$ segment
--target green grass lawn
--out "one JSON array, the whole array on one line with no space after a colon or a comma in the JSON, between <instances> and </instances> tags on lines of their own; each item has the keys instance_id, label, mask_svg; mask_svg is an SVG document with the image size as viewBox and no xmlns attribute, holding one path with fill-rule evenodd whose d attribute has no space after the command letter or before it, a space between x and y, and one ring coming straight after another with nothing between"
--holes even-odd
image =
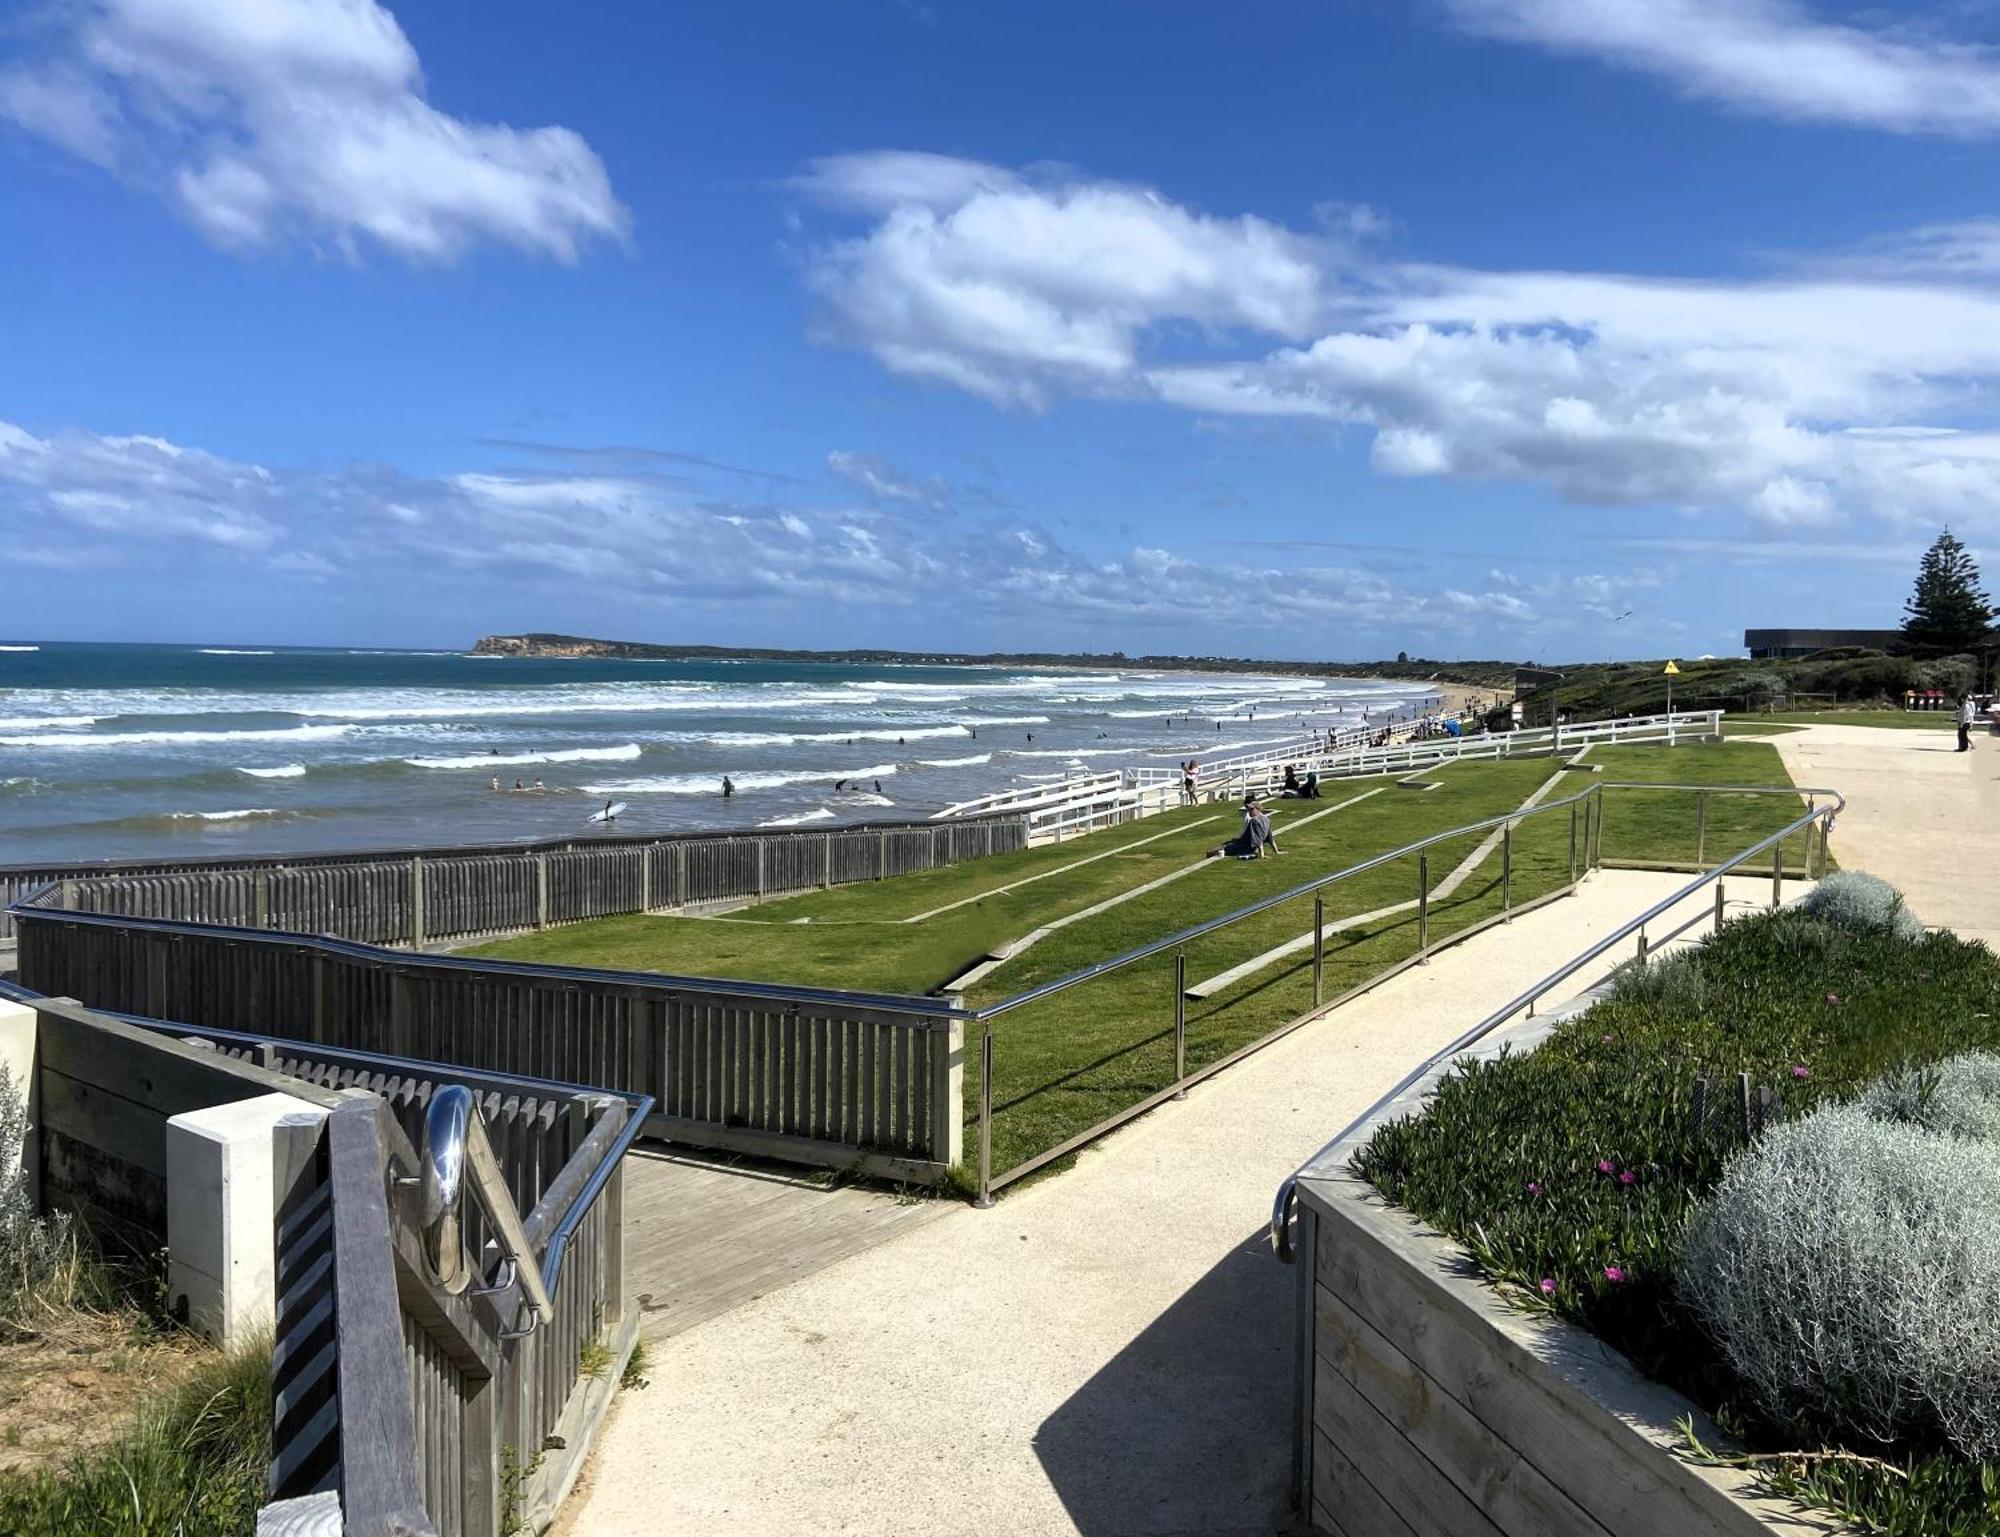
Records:
<instances>
[{"instance_id":1,"label":"green grass lawn","mask_svg":"<svg viewBox=\"0 0 2000 1537\"><path fill-rule=\"evenodd\" d=\"M1282 855L1258 861L1202 861L1203 852L1236 833L1237 809L1227 804L1179 810L1086 838L910 876L777 900L721 918L643 916L609 919L488 945L475 952L523 960L913 993L934 989L998 946L1161 876L1199 865L1180 879L1062 928L991 972L966 999L978 1008L1433 834L1510 812L1559 770L1551 759L1453 764L1430 775L1441 787L1419 792L1385 780L1331 781L1321 802L1276 802L1273 818ZM993 1171L1000 1173L1172 1083L1175 955L1165 952L994 1018ZM1311 953L1304 947L1187 1006L1187 1065L1195 1069L1271 1032L1311 1008ZM1546 799L1557 802L1597 781L1787 784L1775 750L1758 742L1707 745L1594 749L1602 775L1565 771ZM1608 796L1604 854L1613 859L1692 859L1693 793L1616 790ZM1327 940L1323 995L1329 998L1376 977L1416 953L1419 923L1415 909L1385 913ZM1187 983L1204 980L1311 931L1314 902L1308 894L1190 942L1184 949ZM1519 905L1568 882L1570 812L1559 808L1516 825L1512 895ZM1419 886L1416 855L1324 889L1328 925L1414 901ZM1496 846L1451 894L1430 901L1427 932L1433 944L1501 911L1501 853ZM1734 850L1796 813L1796 800L1711 797L1709 856ZM1427 852L1434 889L1481 844L1484 835L1460 835ZM977 1118L977 1067L967 1074L967 1122ZM1304 819L1369 791L1377 792L1307 824ZM967 904L916 922L901 921L957 901Z\"/></svg>"}]
</instances>

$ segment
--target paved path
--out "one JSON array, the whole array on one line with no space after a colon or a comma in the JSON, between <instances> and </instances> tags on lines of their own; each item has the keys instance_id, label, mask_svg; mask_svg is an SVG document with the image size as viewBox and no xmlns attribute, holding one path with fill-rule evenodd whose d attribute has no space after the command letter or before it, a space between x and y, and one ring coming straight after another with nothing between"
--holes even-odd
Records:
<instances>
[{"instance_id":1,"label":"paved path","mask_svg":"<svg viewBox=\"0 0 2000 1537\"><path fill-rule=\"evenodd\" d=\"M565 1527L590 1537L782 1537L1085 1533L1093 1537L1233 1537L1288 1529L1291 1273L1268 1256L1263 1227L1277 1183L1422 1058L1470 1025L1493 999L1512 995L1683 882L1685 877L1602 871L1577 894L1446 952L1191 1091L1081 1155L1076 1168L1007 1194L990 1213L955 1207L870 1249L654 1345L649 1390L621 1398ZM1745 880L1733 892L1754 901L1769 885Z\"/></svg>"},{"instance_id":2,"label":"paved path","mask_svg":"<svg viewBox=\"0 0 2000 1537\"><path fill-rule=\"evenodd\" d=\"M1826 725L1771 737L1795 783L1840 789L1849 804L1837 821L1832 849L1841 867L1875 873L1902 891L1921 920L2000 947L2000 862L1993 857L2000 820L2000 739L1976 731L1972 753L1956 753L1954 732Z\"/></svg>"}]
</instances>

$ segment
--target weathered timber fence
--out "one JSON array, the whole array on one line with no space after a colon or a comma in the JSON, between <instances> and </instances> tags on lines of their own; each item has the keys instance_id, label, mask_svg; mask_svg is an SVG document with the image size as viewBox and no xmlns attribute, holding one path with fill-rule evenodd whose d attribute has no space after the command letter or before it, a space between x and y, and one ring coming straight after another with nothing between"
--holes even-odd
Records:
<instances>
[{"instance_id":1,"label":"weathered timber fence","mask_svg":"<svg viewBox=\"0 0 2000 1537\"><path fill-rule=\"evenodd\" d=\"M540 843L277 856L227 861L169 861L0 866L0 941L14 932L6 907L45 887L71 891L98 911L334 935L369 943L414 945L652 910L760 897L897 876L1027 846L1026 828L1017 816L997 816L949 823L880 823L845 828L649 838L614 836Z\"/></svg>"},{"instance_id":2,"label":"weathered timber fence","mask_svg":"<svg viewBox=\"0 0 2000 1537\"><path fill-rule=\"evenodd\" d=\"M519 1530L541 1529L583 1461L595 1420L635 1339L639 1314L625 1292L622 1159L652 1106L646 1098L532 1078L484 1073L98 1011L1 983L0 996L35 1010L35 1077L43 1198L151 1250L166 1242L166 1120L173 1115L278 1091L329 1111L281 1163L275 1226L278 1314L272 1370L274 1429L269 1488L272 1500L333 1496L346 1530L497 1537L510 1515ZM476 1202L460 1211L461 1238L481 1289L456 1294L442 1285L425 1254L418 1185L427 1106L448 1085L468 1089L552 1307L531 1327L502 1234ZM585 1372L585 1348L595 1345L612 1364Z\"/></svg>"},{"instance_id":3,"label":"weathered timber fence","mask_svg":"<svg viewBox=\"0 0 2000 1537\"><path fill-rule=\"evenodd\" d=\"M669 1140L932 1183L962 1157L963 1022L940 1000L415 954L309 935L67 910L29 903L17 906L20 978L38 993L78 997L94 1007L215 1029L642 1094L656 1101L644 1131ZM88 901L90 882L77 882L73 897Z\"/></svg>"}]
</instances>

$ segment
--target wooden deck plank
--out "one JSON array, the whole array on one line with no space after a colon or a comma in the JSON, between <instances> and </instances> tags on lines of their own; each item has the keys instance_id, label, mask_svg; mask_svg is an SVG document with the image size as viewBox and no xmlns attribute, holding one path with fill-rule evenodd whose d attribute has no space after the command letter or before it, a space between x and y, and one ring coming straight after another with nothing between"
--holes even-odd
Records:
<instances>
[{"instance_id":1,"label":"wooden deck plank","mask_svg":"<svg viewBox=\"0 0 2000 1537\"><path fill-rule=\"evenodd\" d=\"M876 1185L831 1183L751 1160L711 1160L677 1151L639 1150L627 1156L624 1172L628 1294L638 1298L643 1336L654 1339L671 1336L926 1223L965 1210L959 1201L903 1197Z\"/></svg>"}]
</instances>

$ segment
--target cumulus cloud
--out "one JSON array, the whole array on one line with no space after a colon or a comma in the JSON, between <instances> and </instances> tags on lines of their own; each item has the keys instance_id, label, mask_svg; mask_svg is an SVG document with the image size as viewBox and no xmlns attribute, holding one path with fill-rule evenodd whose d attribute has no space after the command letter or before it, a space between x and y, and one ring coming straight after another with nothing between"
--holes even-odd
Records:
<instances>
[{"instance_id":1,"label":"cumulus cloud","mask_svg":"<svg viewBox=\"0 0 2000 1537\"><path fill-rule=\"evenodd\" d=\"M1231 645L1299 650L1302 636L1329 638L1377 629L1411 637L1503 632L1523 642L1580 625L1631 578L1491 576L1476 589L1413 585L1319 556L1283 568L1252 559L1204 560L1154 545L1089 555L1011 511L1000 521L937 518L929 506L889 501L874 509L710 498L638 469L476 469L424 477L373 464L331 472L292 471L230 460L158 437L99 435L75 428L43 435L0 421L0 543L13 567L72 572L126 569L337 589L391 585L421 571L427 595L441 604L492 591L563 596L585 581L608 603L767 603L788 612L801 601L910 612L914 623L936 619L939 594L950 594L953 619L976 617L1028 634L1069 633L1123 645L1136 632L1228 635Z\"/></svg>"},{"instance_id":2,"label":"cumulus cloud","mask_svg":"<svg viewBox=\"0 0 2000 1537\"><path fill-rule=\"evenodd\" d=\"M1991 48L1932 36L1909 24L1870 27L1829 21L1785 0L1446 0L1447 11L1465 30L1605 62L1665 79L1688 93L1751 112L1791 119L1851 124L1897 132L1985 136L2000 129L2000 54Z\"/></svg>"},{"instance_id":3,"label":"cumulus cloud","mask_svg":"<svg viewBox=\"0 0 2000 1537\"><path fill-rule=\"evenodd\" d=\"M1189 210L1152 191L1046 170L1015 176L983 164L898 155L846 157L814 168L833 216L864 228L823 234L808 272L828 311L825 333L869 349L888 369L1015 407L1038 407L1061 394L1170 403L1205 416L1317 420L1367 429L1379 473L1532 483L1583 505L1730 509L1771 528L1822 526L1859 513L1911 519L2000 522L2000 455L1950 417L1980 409L2000 371L2000 286L1970 279L1978 253L2000 248L1992 228L1967 226L1869 250L1865 269L1834 264L1756 280L1674 281L1613 273L1488 271L1395 259L1368 242Z\"/></svg>"},{"instance_id":4,"label":"cumulus cloud","mask_svg":"<svg viewBox=\"0 0 2000 1537\"><path fill-rule=\"evenodd\" d=\"M474 245L492 243L568 263L595 241L623 239L629 223L598 157L579 134L563 126L526 129L465 121L429 104L416 52L388 10L370 0L73 0L44 39L43 57L0 73L0 115L73 154L162 194L215 245L252 252L296 242L355 258L370 246L427 264L450 262Z\"/></svg>"},{"instance_id":5,"label":"cumulus cloud","mask_svg":"<svg viewBox=\"0 0 2000 1537\"><path fill-rule=\"evenodd\" d=\"M1139 187L1069 178L1036 180L942 157L897 152L839 157L816 163L805 182L836 207L874 219L867 232L822 248L810 272L837 331L864 343L896 371L949 383L1003 403L1038 406L1060 391L1118 390L1135 367L1143 335L1159 322L1302 338L1322 310L1321 272L1308 239L1258 218L1212 218Z\"/></svg>"}]
</instances>

